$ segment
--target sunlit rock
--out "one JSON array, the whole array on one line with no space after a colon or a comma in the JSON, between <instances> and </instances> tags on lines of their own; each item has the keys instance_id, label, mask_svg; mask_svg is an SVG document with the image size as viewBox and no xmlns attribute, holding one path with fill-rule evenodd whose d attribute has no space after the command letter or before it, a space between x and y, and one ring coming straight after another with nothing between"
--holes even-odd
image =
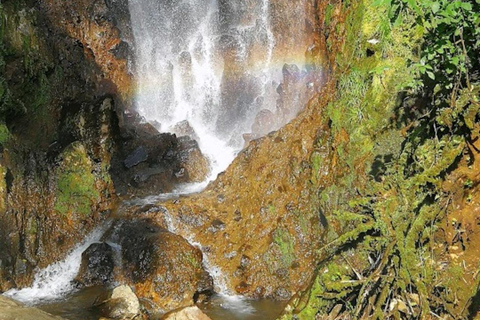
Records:
<instances>
[{"instance_id":1,"label":"sunlit rock","mask_svg":"<svg viewBox=\"0 0 480 320\"><path fill-rule=\"evenodd\" d=\"M132 319L140 314L140 305L139 301L137 297L130 287L126 285L122 285L113 289L108 295L99 305L102 315L108 318L121 320L128 319Z\"/></svg>"},{"instance_id":2,"label":"sunlit rock","mask_svg":"<svg viewBox=\"0 0 480 320\"><path fill-rule=\"evenodd\" d=\"M198 307L194 306L192 307L187 307L179 310L173 311L167 314L163 317L162 316L161 320L211 320L208 316L201 311Z\"/></svg>"},{"instance_id":3,"label":"sunlit rock","mask_svg":"<svg viewBox=\"0 0 480 320\"><path fill-rule=\"evenodd\" d=\"M54 316L35 308L31 307L26 307L15 301L1 295L0 296L0 319L5 320L21 320L25 319L46 320L62 320L62 318Z\"/></svg>"}]
</instances>

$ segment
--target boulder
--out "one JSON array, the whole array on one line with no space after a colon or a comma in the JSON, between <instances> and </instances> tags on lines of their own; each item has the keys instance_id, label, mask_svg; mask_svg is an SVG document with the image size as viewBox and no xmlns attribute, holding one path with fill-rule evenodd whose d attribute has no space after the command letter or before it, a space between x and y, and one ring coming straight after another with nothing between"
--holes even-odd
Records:
<instances>
[{"instance_id":1,"label":"boulder","mask_svg":"<svg viewBox=\"0 0 480 320\"><path fill-rule=\"evenodd\" d=\"M190 307L188 307L168 313L163 317L160 319L165 320L211 320L211 318L209 317L201 311L198 307L194 306Z\"/></svg>"},{"instance_id":2,"label":"boulder","mask_svg":"<svg viewBox=\"0 0 480 320\"><path fill-rule=\"evenodd\" d=\"M80 270L75 280L80 286L84 286L103 285L113 281L114 262L113 251L112 247L106 243L94 243L87 248L82 254L82 261Z\"/></svg>"},{"instance_id":3,"label":"boulder","mask_svg":"<svg viewBox=\"0 0 480 320\"><path fill-rule=\"evenodd\" d=\"M202 153L196 141L190 136L197 137L188 123L189 122L179 123L176 133L180 136L170 133L159 133L155 126L160 128L159 124L154 125L142 122L137 113L130 111L132 119L125 128L118 148L113 156L110 173L118 195L131 194L141 197L154 194L171 192L177 184L192 182L201 182L207 178L210 168L208 160Z\"/></svg>"},{"instance_id":4,"label":"boulder","mask_svg":"<svg viewBox=\"0 0 480 320\"><path fill-rule=\"evenodd\" d=\"M187 240L160 227L148 219L133 219L113 226L111 235L112 241L119 243L122 248L123 279L134 288L138 297L150 300L159 308L165 310L171 310L193 304L195 296L213 294L213 282L204 269L202 263L202 252L197 248L189 244Z\"/></svg>"},{"instance_id":5,"label":"boulder","mask_svg":"<svg viewBox=\"0 0 480 320\"><path fill-rule=\"evenodd\" d=\"M132 319L140 314L140 305L139 301L137 297L130 287L126 285L122 285L113 289L108 295L104 301L99 305L102 315L108 318L115 319Z\"/></svg>"},{"instance_id":6,"label":"boulder","mask_svg":"<svg viewBox=\"0 0 480 320\"><path fill-rule=\"evenodd\" d=\"M202 153L196 141L189 137L180 137L179 142L180 151L178 154L178 158L180 162L180 167L188 176L188 181L193 182L199 182L204 181L207 177L210 171L210 164L208 160Z\"/></svg>"}]
</instances>

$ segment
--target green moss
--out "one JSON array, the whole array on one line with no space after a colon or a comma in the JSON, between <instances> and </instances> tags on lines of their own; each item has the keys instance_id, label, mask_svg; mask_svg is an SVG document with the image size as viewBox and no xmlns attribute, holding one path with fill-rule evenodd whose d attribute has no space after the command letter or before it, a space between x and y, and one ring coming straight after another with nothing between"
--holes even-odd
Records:
<instances>
[{"instance_id":1,"label":"green moss","mask_svg":"<svg viewBox=\"0 0 480 320\"><path fill-rule=\"evenodd\" d=\"M96 187L95 177L92 172L93 168L90 160L87 155L84 146L77 142L68 147L62 154L63 161L57 171L57 189L55 206L55 210L63 216L67 216L71 214L79 214L83 216L89 216L92 212L92 206L99 201L100 195Z\"/></svg>"},{"instance_id":2,"label":"green moss","mask_svg":"<svg viewBox=\"0 0 480 320\"><path fill-rule=\"evenodd\" d=\"M199 269L201 266L201 265L196 257L190 252L184 252L182 255L184 261L190 265L195 269Z\"/></svg>"},{"instance_id":3,"label":"green moss","mask_svg":"<svg viewBox=\"0 0 480 320\"><path fill-rule=\"evenodd\" d=\"M6 142L10 139L11 135L8 129L5 124L0 124L0 144L4 144Z\"/></svg>"},{"instance_id":4,"label":"green moss","mask_svg":"<svg viewBox=\"0 0 480 320\"><path fill-rule=\"evenodd\" d=\"M328 4L325 10L325 24L328 26L330 24L333 10L334 9L333 5L329 4Z\"/></svg>"},{"instance_id":5,"label":"green moss","mask_svg":"<svg viewBox=\"0 0 480 320\"><path fill-rule=\"evenodd\" d=\"M282 228L278 228L273 231L272 238L273 236L273 242L278 245L279 248L282 255L282 262L285 267L290 267L295 259L294 244L294 240L287 229Z\"/></svg>"}]
</instances>

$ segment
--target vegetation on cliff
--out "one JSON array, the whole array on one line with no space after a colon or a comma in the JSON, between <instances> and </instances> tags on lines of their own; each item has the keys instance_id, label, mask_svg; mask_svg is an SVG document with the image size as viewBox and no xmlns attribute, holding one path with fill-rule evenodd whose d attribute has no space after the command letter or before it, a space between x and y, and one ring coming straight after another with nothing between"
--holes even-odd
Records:
<instances>
[{"instance_id":1,"label":"vegetation on cliff","mask_svg":"<svg viewBox=\"0 0 480 320\"><path fill-rule=\"evenodd\" d=\"M327 244L319 249L323 258L312 286L288 308L285 318L316 319L324 315L342 315L353 318L473 318L478 310L479 260L474 242L479 219L462 217L462 222L452 217L462 204L469 202L474 210L478 205L474 198L479 178L471 172L478 160L479 104L480 5L478 1L458 0L364 0L339 2L331 1L329 18L324 23L337 23L336 29L345 40L341 51L336 57L336 76L338 81L336 98L326 107L326 116L332 130L335 184L318 190L319 210L327 216L329 227ZM323 164L313 156L312 168L321 168Z\"/></svg>"}]
</instances>

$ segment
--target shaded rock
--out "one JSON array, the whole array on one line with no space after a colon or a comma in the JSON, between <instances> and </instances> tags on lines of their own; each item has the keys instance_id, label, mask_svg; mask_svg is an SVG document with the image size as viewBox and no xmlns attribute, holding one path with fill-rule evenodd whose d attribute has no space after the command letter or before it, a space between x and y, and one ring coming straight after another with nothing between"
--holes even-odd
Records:
<instances>
[{"instance_id":1,"label":"shaded rock","mask_svg":"<svg viewBox=\"0 0 480 320\"><path fill-rule=\"evenodd\" d=\"M6 297L0 295L0 320L22 320L26 319L43 320L61 320L62 318L51 315L36 308L24 306L17 302Z\"/></svg>"},{"instance_id":2,"label":"shaded rock","mask_svg":"<svg viewBox=\"0 0 480 320\"><path fill-rule=\"evenodd\" d=\"M171 133L159 133L154 125L147 123L135 112L130 110L129 115L130 121L126 123L118 148L112 159L111 172L117 194L124 194L128 193L140 196L145 196L157 193L167 193L172 191L178 183L199 182L205 180L210 170L209 162L200 150L197 142L188 136L178 137ZM178 130L188 130L186 127Z\"/></svg>"},{"instance_id":3,"label":"shaded rock","mask_svg":"<svg viewBox=\"0 0 480 320\"><path fill-rule=\"evenodd\" d=\"M205 271L201 274L199 281L197 283L196 287L196 291L193 297L193 299L194 303L207 301L215 292L214 291L214 283L213 279L209 273Z\"/></svg>"},{"instance_id":4,"label":"shaded rock","mask_svg":"<svg viewBox=\"0 0 480 320\"><path fill-rule=\"evenodd\" d=\"M139 297L148 299L164 310L170 310L192 304L195 294L206 294L211 290L212 284L203 268L201 251L180 236L169 232L159 227L150 220L132 220L114 226L111 236L112 240L118 243L122 246L123 277L132 286Z\"/></svg>"},{"instance_id":5,"label":"shaded rock","mask_svg":"<svg viewBox=\"0 0 480 320\"><path fill-rule=\"evenodd\" d=\"M126 168L130 168L137 165L142 162L146 161L148 158L148 153L146 149L142 146L140 146L131 154L124 160L124 164Z\"/></svg>"},{"instance_id":6,"label":"shaded rock","mask_svg":"<svg viewBox=\"0 0 480 320\"><path fill-rule=\"evenodd\" d=\"M208 316L201 311L198 307L194 306L190 307L188 307L168 313L163 317L162 316L161 320L212 320Z\"/></svg>"},{"instance_id":7,"label":"shaded rock","mask_svg":"<svg viewBox=\"0 0 480 320\"><path fill-rule=\"evenodd\" d=\"M82 254L82 261L80 270L75 280L78 284L84 286L101 285L113 281L114 260L112 247L106 243L94 243L87 248Z\"/></svg>"},{"instance_id":8,"label":"shaded rock","mask_svg":"<svg viewBox=\"0 0 480 320\"><path fill-rule=\"evenodd\" d=\"M122 285L113 289L106 298L100 305L100 309L103 316L114 319L132 319L140 314L140 305L139 301L137 297L130 287L126 285Z\"/></svg>"}]
</instances>

